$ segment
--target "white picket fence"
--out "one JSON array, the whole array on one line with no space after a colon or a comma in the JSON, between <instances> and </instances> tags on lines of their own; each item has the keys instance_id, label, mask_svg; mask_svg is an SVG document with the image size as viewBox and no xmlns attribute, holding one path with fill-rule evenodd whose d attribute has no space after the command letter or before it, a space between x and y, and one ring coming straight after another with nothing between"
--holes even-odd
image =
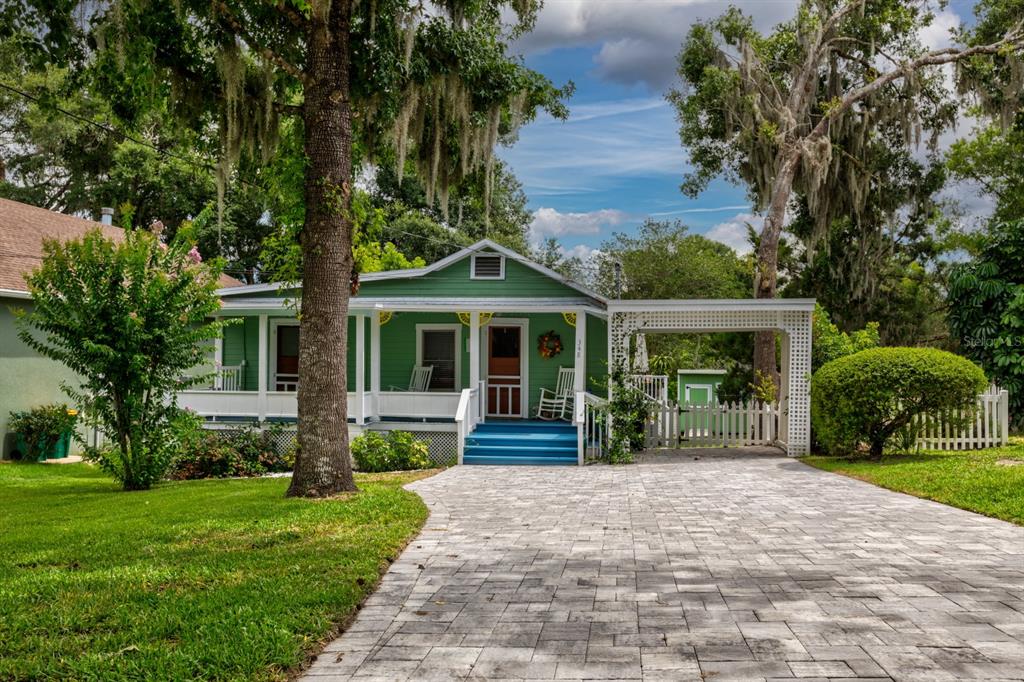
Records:
<instances>
[{"instance_id":1,"label":"white picket fence","mask_svg":"<svg viewBox=\"0 0 1024 682\"><path fill-rule=\"evenodd\" d=\"M928 419L918 416L913 423L918 432L917 447L924 449L947 450L963 450L980 449L1007 445L1009 437L1009 407L1008 392L994 385L978 396L974 418L965 428L958 430L953 429L948 418ZM961 421L965 415L958 411L955 421Z\"/></svg>"},{"instance_id":2,"label":"white picket fence","mask_svg":"<svg viewBox=\"0 0 1024 682\"><path fill-rule=\"evenodd\" d=\"M778 435L780 409L778 404L769 404L752 401L747 403L729 404L677 404L670 402L659 402L654 404L647 423L646 444L648 448L665 448L725 446L774 445Z\"/></svg>"}]
</instances>

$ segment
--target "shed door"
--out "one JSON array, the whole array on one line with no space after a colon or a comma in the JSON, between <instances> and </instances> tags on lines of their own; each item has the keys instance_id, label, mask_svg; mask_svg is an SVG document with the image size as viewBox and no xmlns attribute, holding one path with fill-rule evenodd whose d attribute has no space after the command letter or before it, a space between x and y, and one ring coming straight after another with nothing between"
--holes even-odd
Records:
<instances>
[{"instance_id":1,"label":"shed door","mask_svg":"<svg viewBox=\"0 0 1024 682\"><path fill-rule=\"evenodd\" d=\"M522 387L521 364L521 328L517 326L489 326L488 331L487 416L510 417L521 417L521 394Z\"/></svg>"},{"instance_id":2,"label":"shed door","mask_svg":"<svg viewBox=\"0 0 1024 682\"><path fill-rule=\"evenodd\" d=\"M687 403L704 405L711 403L711 386L707 385L701 385L687 384L685 387L685 400Z\"/></svg>"}]
</instances>

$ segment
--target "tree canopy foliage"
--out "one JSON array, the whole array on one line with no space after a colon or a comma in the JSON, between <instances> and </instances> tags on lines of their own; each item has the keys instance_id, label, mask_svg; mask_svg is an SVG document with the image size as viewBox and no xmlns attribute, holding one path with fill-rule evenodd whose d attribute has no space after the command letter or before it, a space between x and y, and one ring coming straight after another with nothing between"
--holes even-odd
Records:
<instances>
[{"instance_id":1,"label":"tree canopy foliage","mask_svg":"<svg viewBox=\"0 0 1024 682\"><path fill-rule=\"evenodd\" d=\"M972 69L983 70L1010 89L1019 88L1020 52L1024 44L1024 27L1018 23L960 38L970 44L927 51L917 36L935 20L932 5L924 0L803 0L794 18L764 35L756 30L751 19L733 7L715 20L694 24L679 55L679 74L688 88L669 94L679 116L681 141L689 150L693 169L681 188L692 196L721 174L746 185L752 200L766 214L757 249L755 296L768 299L776 295L780 237L795 196L806 206L806 225L800 236L809 256L821 245L831 247L830 232L840 217L850 220L857 234L876 240L890 229L896 210L915 197L897 194L897 202L886 201L883 191L900 180L887 175L905 168L906 149L925 141L935 151L939 134L952 123L957 110L944 83L940 65L959 62ZM773 334L757 334L755 365L764 372L775 374ZM986 97L992 108L1005 109L1006 98ZM856 269L843 274L864 277ZM896 164L885 158L896 151Z\"/></svg>"}]
</instances>

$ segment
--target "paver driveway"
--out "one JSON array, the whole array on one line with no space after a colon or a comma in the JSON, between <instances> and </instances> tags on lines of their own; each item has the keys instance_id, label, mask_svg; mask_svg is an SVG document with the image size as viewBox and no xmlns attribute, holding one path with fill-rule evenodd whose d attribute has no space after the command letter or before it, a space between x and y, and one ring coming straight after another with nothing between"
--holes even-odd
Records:
<instances>
[{"instance_id":1,"label":"paver driveway","mask_svg":"<svg viewBox=\"0 0 1024 682\"><path fill-rule=\"evenodd\" d=\"M681 456L672 462L577 468L459 467L409 486L424 497L432 512L425 529L393 565L348 632L330 645L308 672L311 679L523 679L658 679L867 678L921 680L1024 678L1024 529L810 468L780 456Z\"/></svg>"}]
</instances>

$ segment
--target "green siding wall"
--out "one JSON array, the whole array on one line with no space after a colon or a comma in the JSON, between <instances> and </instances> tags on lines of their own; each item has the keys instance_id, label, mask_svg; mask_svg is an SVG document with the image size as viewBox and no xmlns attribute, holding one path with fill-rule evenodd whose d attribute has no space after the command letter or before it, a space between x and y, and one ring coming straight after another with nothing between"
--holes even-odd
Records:
<instances>
[{"instance_id":1,"label":"green siding wall","mask_svg":"<svg viewBox=\"0 0 1024 682\"><path fill-rule=\"evenodd\" d=\"M408 386L412 370L416 363L417 325L428 324L458 325L459 329L458 345L460 354L459 367L459 389L468 387L470 369L468 348L469 328L461 324L454 313L416 313L407 312L395 314L389 322L381 327L381 388L386 391L390 385L404 389Z\"/></svg>"},{"instance_id":2,"label":"green siding wall","mask_svg":"<svg viewBox=\"0 0 1024 682\"><path fill-rule=\"evenodd\" d=\"M395 296L483 297L490 296L519 297L581 297L580 292L511 259L505 258L505 280L470 280L471 256L441 270L418 278L362 282L359 295L366 297Z\"/></svg>"},{"instance_id":3,"label":"green siding wall","mask_svg":"<svg viewBox=\"0 0 1024 682\"><path fill-rule=\"evenodd\" d=\"M243 376L243 390L258 390L258 317L244 317L240 322L231 324L224 329L224 338L221 361L223 365L230 366L238 365L244 360L246 364Z\"/></svg>"},{"instance_id":4,"label":"green siding wall","mask_svg":"<svg viewBox=\"0 0 1024 682\"><path fill-rule=\"evenodd\" d=\"M27 410L34 407L52 403L71 403L70 398L60 389L61 381L76 386L78 379L76 374L61 364L43 357L27 346L17 336L17 329L12 308L31 309L31 303L26 300L0 298L0 457L7 458L14 445L14 434L8 434L7 425L10 412Z\"/></svg>"},{"instance_id":5,"label":"green siding wall","mask_svg":"<svg viewBox=\"0 0 1024 682\"><path fill-rule=\"evenodd\" d=\"M604 319L593 316L587 316L587 358L588 390L592 393L599 396L607 396L607 375L608 369L607 354L607 323Z\"/></svg>"}]
</instances>

